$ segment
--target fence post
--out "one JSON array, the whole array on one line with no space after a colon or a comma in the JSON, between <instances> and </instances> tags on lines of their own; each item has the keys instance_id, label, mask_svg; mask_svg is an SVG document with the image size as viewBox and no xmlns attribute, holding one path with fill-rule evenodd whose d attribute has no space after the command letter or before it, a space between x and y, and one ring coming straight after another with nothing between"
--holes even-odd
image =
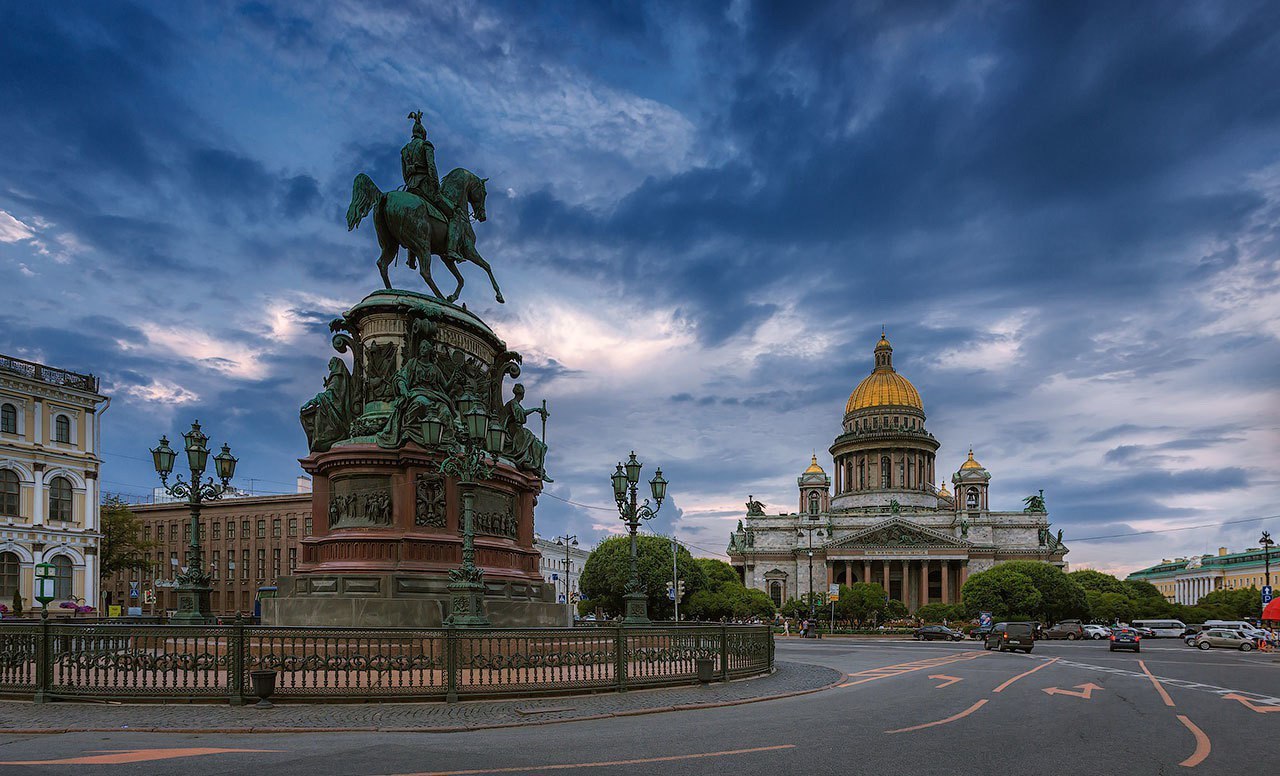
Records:
<instances>
[{"instance_id":1,"label":"fence post","mask_svg":"<svg viewBox=\"0 0 1280 776\"><path fill-rule=\"evenodd\" d=\"M229 704L235 706L241 706L245 704L244 691L245 658L245 630L244 623L241 613L237 611L231 634L226 646L230 659L230 691Z\"/></svg>"},{"instance_id":2,"label":"fence post","mask_svg":"<svg viewBox=\"0 0 1280 776\"><path fill-rule=\"evenodd\" d=\"M446 628L446 703L454 703L458 702L459 669L457 638L455 625L449 624Z\"/></svg>"},{"instance_id":3,"label":"fence post","mask_svg":"<svg viewBox=\"0 0 1280 776\"><path fill-rule=\"evenodd\" d=\"M50 701L52 656L52 647L50 636L47 608L42 608L41 623L36 644L35 663L35 673L36 691L33 699L33 703L45 703Z\"/></svg>"},{"instance_id":4,"label":"fence post","mask_svg":"<svg viewBox=\"0 0 1280 776\"><path fill-rule=\"evenodd\" d=\"M625 628L619 621L615 641L615 676L618 692L625 692L627 683L627 668L626 641Z\"/></svg>"},{"instance_id":5,"label":"fence post","mask_svg":"<svg viewBox=\"0 0 1280 776\"><path fill-rule=\"evenodd\" d=\"M721 623L720 644L721 680L725 682L729 681L728 640L728 625L724 623Z\"/></svg>"}]
</instances>

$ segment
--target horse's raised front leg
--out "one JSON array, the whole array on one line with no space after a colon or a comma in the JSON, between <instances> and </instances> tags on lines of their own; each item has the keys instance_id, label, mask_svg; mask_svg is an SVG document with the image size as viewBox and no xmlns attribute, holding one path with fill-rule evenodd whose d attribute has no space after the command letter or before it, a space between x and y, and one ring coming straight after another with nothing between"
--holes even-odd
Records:
<instances>
[{"instance_id":1,"label":"horse's raised front leg","mask_svg":"<svg viewBox=\"0 0 1280 776\"><path fill-rule=\"evenodd\" d=\"M467 259L481 268L486 272L491 282L498 303L506 303L490 266L485 259L479 255L475 249L473 244L467 242L464 248L464 254Z\"/></svg>"},{"instance_id":2,"label":"horse's raised front leg","mask_svg":"<svg viewBox=\"0 0 1280 776\"><path fill-rule=\"evenodd\" d=\"M456 264L452 259L442 256L441 260L457 280L457 286L454 293L447 297L446 300L451 303L455 301L459 296L464 284L464 279Z\"/></svg>"}]
</instances>

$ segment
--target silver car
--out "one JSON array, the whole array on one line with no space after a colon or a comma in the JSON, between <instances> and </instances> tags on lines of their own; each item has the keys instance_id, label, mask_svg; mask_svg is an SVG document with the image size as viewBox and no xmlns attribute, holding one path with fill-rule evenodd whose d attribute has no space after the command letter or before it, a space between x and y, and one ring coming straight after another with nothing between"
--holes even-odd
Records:
<instances>
[{"instance_id":1,"label":"silver car","mask_svg":"<svg viewBox=\"0 0 1280 776\"><path fill-rule=\"evenodd\" d=\"M1222 647L1238 649L1245 652L1251 651L1255 646L1254 638L1236 631L1217 628L1211 628L1197 635L1192 644L1202 650L1208 650L1214 647Z\"/></svg>"}]
</instances>

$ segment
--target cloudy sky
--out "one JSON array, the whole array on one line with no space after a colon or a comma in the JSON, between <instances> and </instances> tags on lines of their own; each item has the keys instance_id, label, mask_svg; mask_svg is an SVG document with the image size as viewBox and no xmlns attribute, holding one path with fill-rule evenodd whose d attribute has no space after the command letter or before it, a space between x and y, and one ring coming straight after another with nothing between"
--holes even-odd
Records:
<instances>
[{"instance_id":1,"label":"cloudy sky","mask_svg":"<svg viewBox=\"0 0 1280 776\"><path fill-rule=\"evenodd\" d=\"M882 324L895 346L895 365L919 387L939 450L938 472L955 471L971 445L993 475L992 506L1009 510L1043 487L1056 528L1065 528L1072 564L1125 572L1169 556L1247 546L1275 520L1092 542L1091 537L1280 515L1280 8L1272 3L778 3L356 3L7 4L0 8L0 324L0 352L100 375L114 403L103 419L104 487L140 495L154 485L146 448L199 416L216 443L230 441L241 460L239 484L263 492L289 491L305 448L296 408L320 388L329 354L326 321L379 286L373 229L344 230L352 176L366 170L384 190L399 185L398 149L410 136L406 112L421 108L442 171L463 165L489 178L489 219L477 232L508 301L497 306L480 272L467 264L464 297L524 358L530 400L549 399L552 484L538 511L538 531L598 538L620 526L609 504L608 474L629 449L665 470L673 496L653 527L719 553L750 492L775 510L795 508L795 479L815 450L826 467L848 393L867 372ZM403 263L392 270L397 287L420 288Z\"/></svg>"}]
</instances>

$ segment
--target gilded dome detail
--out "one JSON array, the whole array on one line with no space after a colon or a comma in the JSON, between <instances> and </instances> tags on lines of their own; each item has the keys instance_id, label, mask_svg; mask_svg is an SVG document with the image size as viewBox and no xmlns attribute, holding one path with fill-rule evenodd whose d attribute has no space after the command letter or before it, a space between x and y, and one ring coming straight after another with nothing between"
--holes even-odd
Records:
<instances>
[{"instance_id":1,"label":"gilded dome detail","mask_svg":"<svg viewBox=\"0 0 1280 776\"><path fill-rule=\"evenodd\" d=\"M803 474L816 474L825 475L826 473L818 463L816 459L816 453L811 456L811 463L807 469L805 470Z\"/></svg>"},{"instance_id":2,"label":"gilded dome detail","mask_svg":"<svg viewBox=\"0 0 1280 776\"><path fill-rule=\"evenodd\" d=\"M892 349L884 334L875 347L875 367L870 375L863 379L851 394L846 405L846 414L860 410L883 406L904 406L923 411L923 406L919 393L912 383L894 370L891 359Z\"/></svg>"},{"instance_id":3,"label":"gilded dome detail","mask_svg":"<svg viewBox=\"0 0 1280 776\"><path fill-rule=\"evenodd\" d=\"M972 448L970 448L967 460L960 466L961 471L977 469L979 470L983 469L982 465L975 460Z\"/></svg>"}]
</instances>

